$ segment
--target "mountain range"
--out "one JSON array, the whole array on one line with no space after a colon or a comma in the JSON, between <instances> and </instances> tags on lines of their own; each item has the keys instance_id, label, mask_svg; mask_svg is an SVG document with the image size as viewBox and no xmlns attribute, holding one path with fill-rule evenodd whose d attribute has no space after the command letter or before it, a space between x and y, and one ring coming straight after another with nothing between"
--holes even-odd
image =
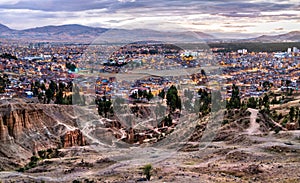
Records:
<instances>
[{"instance_id":1,"label":"mountain range","mask_svg":"<svg viewBox=\"0 0 300 183\"><path fill-rule=\"evenodd\" d=\"M0 23L0 39L6 39L22 41L38 41L61 42L82 42L87 43L96 42L100 43L101 42L107 43L114 42L126 42L145 41L149 40L154 41L177 42L197 42L202 41L206 42L215 41L223 41L224 39L215 37L215 36L206 33L200 32L183 32L159 31L147 29L113 29L94 27L85 26L76 24L72 24L55 26L46 26L26 29L24 30L15 30L8 27ZM295 42L300 41L300 31L295 31L284 34L268 36L270 35L264 35L257 37L249 39L239 39L239 41L264 42Z\"/></svg>"},{"instance_id":2,"label":"mountain range","mask_svg":"<svg viewBox=\"0 0 300 183\"><path fill-rule=\"evenodd\" d=\"M288 33L276 35L263 35L256 38L251 39L254 41L261 42L283 42L281 41L287 42L291 42L300 41L300 31L293 31Z\"/></svg>"}]
</instances>

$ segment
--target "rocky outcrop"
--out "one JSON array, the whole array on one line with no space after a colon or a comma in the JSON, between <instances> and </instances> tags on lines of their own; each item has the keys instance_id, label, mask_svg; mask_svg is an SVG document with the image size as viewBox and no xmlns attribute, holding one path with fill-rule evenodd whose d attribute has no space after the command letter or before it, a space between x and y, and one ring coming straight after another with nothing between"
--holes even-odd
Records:
<instances>
[{"instance_id":1,"label":"rocky outcrop","mask_svg":"<svg viewBox=\"0 0 300 183\"><path fill-rule=\"evenodd\" d=\"M12 169L11 163L15 163L16 164L12 167L24 165L28 159L39 151L51 148L64 147L69 147L75 145L85 145L86 141L83 134L78 130L73 130L78 128L76 119L74 113L74 106L45 105L39 104L13 103L11 104L4 104L0 105L0 170ZM62 135L64 138L63 144L61 139Z\"/></svg>"},{"instance_id":2,"label":"rocky outcrop","mask_svg":"<svg viewBox=\"0 0 300 183\"><path fill-rule=\"evenodd\" d=\"M63 135L61 139L62 139L62 147L67 147L78 146L82 146L87 145L87 144L84 137L82 133L79 129L77 129L73 131L69 131Z\"/></svg>"},{"instance_id":3,"label":"rocky outcrop","mask_svg":"<svg viewBox=\"0 0 300 183\"><path fill-rule=\"evenodd\" d=\"M0 114L0 141L4 143L12 142L13 140L17 140L22 138L24 134L25 133L31 130L35 130L38 131L38 129L43 128L43 124L41 122L42 118L45 118L45 115L41 109L37 110L30 110L26 109L14 110L7 108L5 111Z\"/></svg>"},{"instance_id":4,"label":"rocky outcrop","mask_svg":"<svg viewBox=\"0 0 300 183\"><path fill-rule=\"evenodd\" d=\"M286 129L289 130L297 130L298 126L296 123L287 123L286 125Z\"/></svg>"}]
</instances>

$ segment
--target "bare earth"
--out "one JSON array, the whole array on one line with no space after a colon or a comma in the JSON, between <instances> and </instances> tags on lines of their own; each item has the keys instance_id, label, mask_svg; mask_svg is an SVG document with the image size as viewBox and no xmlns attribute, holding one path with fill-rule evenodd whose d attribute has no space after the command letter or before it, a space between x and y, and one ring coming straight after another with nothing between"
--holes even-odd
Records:
<instances>
[{"instance_id":1,"label":"bare earth","mask_svg":"<svg viewBox=\"0 0 300 183\"><path fill-rule=\"evenodd\" d=\"M283 131L277 134L273 132L263 133L259 130L259 125L256 121L258 110L248 109L251 113L249 127L234 136L233 140L225 141L211 142L206 149L200 149L198 142L191 142L187 144L179 151L172 151L162 148L157 149L148 147L124 148L105 148L98 145L92 145L81 147L75 147L59 150L62 155L60 158L47 159L39 162L38 166L29 170L24 173L14 171L0 172L0 180L3 182L71 182L75 180L86 182L90 181L99 182L136 182L141 181L144 176L141 167L150 162L153 167L151 182L193 182L197 183L202 182L300 182L300 131Z\"/></svg>"}]
</instances>

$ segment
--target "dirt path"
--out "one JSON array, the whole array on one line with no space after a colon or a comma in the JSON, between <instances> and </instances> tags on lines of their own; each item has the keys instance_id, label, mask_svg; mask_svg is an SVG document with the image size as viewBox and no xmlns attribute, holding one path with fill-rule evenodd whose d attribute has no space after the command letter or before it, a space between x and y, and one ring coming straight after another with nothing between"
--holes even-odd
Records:
<instances>
[{"instance_id":1,"label":"dirt path","mask_svg":"<svg viewBox=\"0 0 300 183\"><path fill-rule=\"evenodd\" d=\"M250 119L250 125L246 132L247 134L252 135L258 133L259 133L259 127L260 127L259 123L256 122L258 111L258 110L250 108L247 110L251 112Z\"/></svg>"}]
</instances>

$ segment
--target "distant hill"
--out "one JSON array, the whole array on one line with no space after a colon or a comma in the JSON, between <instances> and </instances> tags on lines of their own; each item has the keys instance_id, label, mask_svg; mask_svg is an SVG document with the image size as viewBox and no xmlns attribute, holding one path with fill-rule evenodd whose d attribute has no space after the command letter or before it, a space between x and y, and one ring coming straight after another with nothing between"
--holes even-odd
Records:
<instances>
[{"instance_id":1,"label":"distant hill","mask_svg":"<svg viewBox=\"0 0 300 183\"><path fill-rule=\"evenodd\" d=\"M33 28L22 30L15 30L11 29L4 25L0 25L0 38L7 39L17 39L29 41L52 41L75 42L94 42L92 41L100 42L127 42L146 41L151 40L155 41L172 42L196 42L209 40L216 39L212 36L201 32L168 32L158 31L147 29L135 29L131 30L121 29L115 29L99 28L86 26L75 24L55 26L46 26Z\"/></svg>"},{"instance_id":2,"label":"distant hill","mask_svg":"<svg viewBox=\"0 0 300 183\"><path fill-rule=\"evenodd\" d=\"M264 42L299 42L300 40L300 31L293 31L285 34L273 35L269 36L267 35L263 35L255 38L250 39L251 41Z\"/></svg>"},{"instance_id":3,"label":"distant hill","mask_svg":"<svg viewBox=\"0 0 300 183\"><path fill-rule=\"evenodd\" d=\"M2 24L0 24L0 31L1 33L4 32L8 32L12 30L8 27Z\"/></svg>"},{"instance_id":4,"label":"distant hill","mask_svg":"<svg viewBox=\"0 0 300 183\"><path fill-rule=\"evenodd\" d=\"M66 34L75 35L91 33L102 33L108 30L109 29L101 28L96 28L85 26L80 25L76 24L70 24L70 25L52 26L47 26L34 28L23 30L23 32L42 33L47 33L55 35L62 34Z\"/></svg>"},{"instance_id":5,"label":"distant hill","mask_svg":"<svg viewBox=\"0 0 300 183\"><path fill-rule=\"evenodd\" d=\"M131 30L121 29L112 29L110 30L105 32L95 40L95 42L100 43L109 43L113 42L128 43L146 41L157 41L171 43L182 43L182 42L186 43L205 42L205 41L215 39L213 36L200 32L175 32L167 31L169 32L158 31L147 29L135 29Z\"/></svg>"},{"instance_id":6,"label":"distant hill","mask_svg":"<svg viewBox=\"0 0 300 183\"><path fill-rule=\"evenodd\" d=\"M79 42L90 42L98 36L104 32L108 30L109 29L101 28L96 28L85 26L74 24L69 24L71 25L51 26L47 26L28 29L18 31L16 30L10 32L10 34L1 35L3 38L3 36L7 38L13 38L27 40L33 40L39 41L43 40L50 41L55 41L74 42L72 41Z\"/></svg>"},{"instance_id":7,"label":"distant hill","mask_svg":"<svg viewBox=\"0 0 300 183\"><path fill-rule=\"evenodd\" d=\"M56 26L49 26L39 27L22 30L15 30L11 29L4 25L0 24L0 38L7 39L17 39L31 41L56 41L73 42L71 41L80 42L91 42L96 37L100 35L104 32L108 30L109 29L103 28L97 28L79 25L75 24Z\"/></svg>"},{"instance_id":8,"label":"distant hill","mask_svg":"<svg viewBox=\"0 0 300 183\"><path fill-rule=\"evenodd\" d=\"M126 29L112 29L96 27L92 27L74 24L54 26L52 25L21 30L14 30L4 25L0 24L0 39L6 39L22 41L38 41L61 42L70 42L91 43L91 42L98 43L128 43L144 41L156 41L174 43L182 42L186 43L205 42L214 42L225 41L224 39L215 37L209 34L197 31L196 32L190 31L183 32L169 31L159 31L147 29L134 29L130 30ZM255 38L234 40L230 40L230 42L300 42L300 31L294 31L285 34L275 35L263 35Z\"/></svg>"}]
</instances>

